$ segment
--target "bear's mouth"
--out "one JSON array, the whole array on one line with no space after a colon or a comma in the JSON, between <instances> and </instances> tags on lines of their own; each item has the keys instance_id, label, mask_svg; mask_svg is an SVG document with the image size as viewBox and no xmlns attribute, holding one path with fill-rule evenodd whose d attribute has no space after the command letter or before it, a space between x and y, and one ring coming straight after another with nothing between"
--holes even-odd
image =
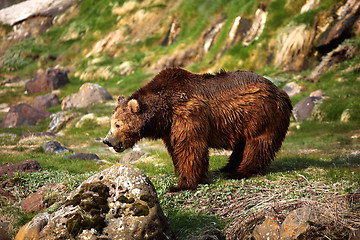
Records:
<instances>
[{"instance_id":1,"label":"bear's mouth","mask_svg":"<svg viewBox=\"0 0 360 240\"><path fill-rule=\"evenodd\" d=\"M120 152L119 153L124 151L125 149L122 143L121 142L117 145L119 146L113 146L113 148L116 152Z\"/></svg>"}]
</instances>

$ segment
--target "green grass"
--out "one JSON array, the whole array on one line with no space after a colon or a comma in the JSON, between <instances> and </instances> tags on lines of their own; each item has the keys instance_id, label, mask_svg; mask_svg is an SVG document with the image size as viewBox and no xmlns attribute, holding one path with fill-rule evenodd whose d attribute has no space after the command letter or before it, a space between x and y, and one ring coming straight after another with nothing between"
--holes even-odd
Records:
<instances>
[{"instance_id":1,"label":"green grass","mask_svg":"<svg viewBox=\"0 0 360 240\"><path fill-rule=\"evenodd\" d=\"M80 161L75 159L66 159L65 157L69 155L74 154L74 152L70 152L58 154L40 153L38 152L39 150L32 151L25 147L21 148L16 148L11 150L18 151L18 154L12 154L4 153L0 154L0 163L3 164L19 162L31 159L36 159L37 162L45 169L53 171L67 171L72 174L81 174L93 171L98 171L103 168L109 166L104 164L97 164L91 160L84 160Z\"/></svg>"},{"instance_id":2,"label":"green grass","mask_svg":"<svg viewBox=\"0 0 360 240\"><path fill-rule=\"evenodd\" d=\"M2 65L3 71L17 71L22 69L25 67L31 68L27 65L33 65L35 60L39 57L39 55L42 51L40 46L33 41L35 40L30 38L23 41L15 45L7 51L6 51L5 55L1 58L3 61Z\"/></svg>"},{"instance_id":3,"label":"green grass","mask_svg":"<svg viewBox=\"0 0 360 240\"><path fill-rule=\"evenodd\" d=\"M0 213L1 219L2 221L7 222L11 220L11 224L9 226L8 232L10 237L15 238L16 235L19 229L19 226L22 226L32 220L32 218L38 213L26 213L22 212L20 208L16 208L9 206L1 199L0 200Z\"/></svg>"},{"instance_id":4,"label":"green grass","mask_svg":"<svg viewBox=\"0 0 360 240\"><path fill-rule=\"evenodd\" d=\"M15 134L19 137L21 137L22 134L27 133L38 132L45 131L47 128L51 120L50 119L46 119L39 122L38 125L32 126L21 126L13 128L0 128L0 133L11 133Z\"/></svg>"},{"instance_id":5,"label":"green grass","mask_svg":"<svg viewBox=\"0 0 360 240\"><path fill-rule=\"evenodd\" d=\"M211 239L210 236L222 236L221 230L224 228L224 224L217 218L212 216L204 215L198 215L190 213L173 212L169 212L167 217L170 219L169 223L175 234L179 240L185 240L189 239L194 240L199 239L202 237L205 239Z\"/></svg>"},{"instance_id":6,"label":"green grass","mask_svg":"<svg viewBox=\"0 0 360 240\"><path fill-rule=\"evenodd\" d=\"M356 122L351 123L329 122L307 121L298 125L299 129L295 126L290 128L291 134L286 137L286 141L283 143L284 148L291 150L308 149L317 149L324 150L328 149L333 150L352 148L358 144L359 144L360 140L356 138L351 138L358 125Z\"/></svg>"},{"instance_id":7,"label":"green grass","mask_svg":"<svg viewBox=\"0 0 360 240\"><path fill-rule=\"evenodd\" d=\"M313 91L320 89L326 92L325 98L318 107L318 115L303 123L292 122L289 133L284 142L281 150L265 175L242 180L229 180L218 174L211 173L211 184L200 184L198 191L185 191L178 194L167 194L166 190L177 183L179 177L174 174L174 167L171 159L160 141L140 142L142 149L149 153L149 157L134 164L148 176L155 185L161 206L169 220L170 224L178 239L193 239L206 233L215 234L224 229L232 218L223 216L214 208L225 208L230 200L239 197L250 197L259 192L272 194L280 199L291 200L305 198L328 197L324 194L312 195L305 190L318 184L328 187L331 194L347 194L359 190L360 177L359 154L350 154L357 150L359 145L360 99L359 88L360 56L334 67L323 74L317 82L313 83L297 78L296 82L304 86L304 91L291 99L294 105ZM0 59L3 63L0 73L19 75L30 78L39 66L43 69L57 65L70 66L74 69L69 75L70 83L60 89L58 95L60 99L78 91L85 82L74 76L76 72L82 72L90 66L109 67L115 76L107 80L91 78L91 82L99 84L108 90L115 99L119 94L129 96L137 89L145 84L154 74L147 74L147 69L161 57L195 43L206 28L225 15L226 19L217 41L204 60L186 68L195 71L200 71L212 67L215 63L227 70L241 69L254 71L272 77L280 87L293 80L296 75L309 76L311 69L300 73L284 73L266 61L271 54L268 44L276 38L279 31L289 23L313 26L316 14L321 11L331 9L337 0L321 1L319 8L300 14L300 8L305 1L291 1L291 5L285 0L263 1L268 7L268 16L265 28L259 39L246 48L240 42L232 46L220 60L214 60L223 47L234 20L238 16L252 18L260 1L230 1L218 0L184 1L170 13L180 17L182 30L176 42L171 46L166 47L158 46L163 35L156 33L144 41L133 44L121 43L116 47L124 52L115 58L112 53L102 53L85 59L84 53L109 32L116 29L117 16L111 14L112 6L117 2L120 6L123 2L108 0L102 1L84 0L80 3L79 14L61 25L55 25L40 37L28 39L10 48ZM114 107L104 102L90 107L66 110L72 113L80 114L55 139L71 151L60 154L43 153L42 145L22 145L18 143L22 134L26 133L47 131L51 119L41 121L37 126L24 126L8 129L0 129L0 134L12 133L16 136L0 135L0 164L23 161L33 159L39 162L44 170L37 173L20 174L15 177L21 180L23 192L29 193L48 183L65 182L73 189L87 177L108 167L117 162L125 153L120 154L111 152L95 139L106 135L110 127L97 124L95 120L88 120L79 128L74 127L81 116L92 112L98 117L106 116L110 117ZM19 202L12 204L0 202L0 214L14 217L12 236L24 224L35 215L19 212ZM1 86L0 103L18 103L23 97L24 87L9 87ZM79 151L97 153L101 159L108 160L108 164L99 164L92 161L69 160L64 157ZM113 69L125 61L131 61L135 72L127 76L118 76ZM211 156L209 170L214 172L226 164L227 156ZM78 37L70 40L63 40L70 28L78 33ZM347 108L350 114L350 122L340 122L341 115ZM359 36L344 43L360 47ZM61 112L61 105L47 109L53 113ZM252 207L247 206L240 214L251 213ZM102 59L97 64L90 63L95 58ZM161 7L165 6L150 6L144 10ZM41 94L36 94L25 98L30 99ZM0 113L2 119L5 113ZM292 191L297 187L298 192Z\"/></svg>"}]
</instances>

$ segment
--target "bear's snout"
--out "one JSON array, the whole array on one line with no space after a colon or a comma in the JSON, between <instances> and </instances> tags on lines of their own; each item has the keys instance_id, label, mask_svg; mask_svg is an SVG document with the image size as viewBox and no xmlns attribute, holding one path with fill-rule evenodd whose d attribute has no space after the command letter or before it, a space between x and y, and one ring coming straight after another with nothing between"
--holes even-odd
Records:
<instances>
[{"instance_id":1,"label":"bear's snout","mask_svg":"<svg viewBox=\"0 0 360 240\"><path fill-rule=\"evenodd\" d=\"M106 137L104 140L103 138L103 143L109 146L111 146L111 145L108 139Z\"/></svg>"},{"instance_id":2,"label":"bear's snout","mask_svg":"<svg viewBox=\"0 0 360 240\"><path fill-rule=\"evenodd\" d=\"M121 152L125 150L124 146L122 142L118 142L120 143L114 145L110 142L108 138L104 138L106 139L103 139L103 143L109 146L109 147L113 147L113 149L117 152Z\"/></svg>"}]
</instances>

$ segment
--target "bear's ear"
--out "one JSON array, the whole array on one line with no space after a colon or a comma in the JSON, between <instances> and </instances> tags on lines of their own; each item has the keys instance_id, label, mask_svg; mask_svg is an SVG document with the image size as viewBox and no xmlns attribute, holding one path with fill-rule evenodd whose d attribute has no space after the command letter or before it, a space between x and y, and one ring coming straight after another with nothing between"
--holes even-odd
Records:
<instances>
[{"instance_id":1,"label":"bear's ear","mask_svg":"<svg viewBox=\"0 0 360 240\"><path fill-rule=\"evenodd\" d=\"M137 113L140 112L140 106L137 100L135 99L131 99L128 103L128 107L129 111L133 113Z\"/></svg>"},{"instance_id":2,"label":"bear's ear","mask_svg":"<svg viewBox=\"0 0 360 240\"><path fill-rule=\"evenodd\" d=\"M117 101L117 105L119 105L123 103L124 101L125 103L126 98L125 97L120 95L119 97L118 95Z\"/></svg>"}]
</instances>

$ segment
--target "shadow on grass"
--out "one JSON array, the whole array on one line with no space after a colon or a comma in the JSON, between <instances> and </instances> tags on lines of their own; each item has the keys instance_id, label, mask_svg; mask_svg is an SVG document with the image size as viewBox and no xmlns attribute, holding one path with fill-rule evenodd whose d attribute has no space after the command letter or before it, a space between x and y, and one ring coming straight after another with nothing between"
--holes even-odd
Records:
<instances>
[{"instance_id":1,"label":"shadow on grass","mask_svg":"<svg viewBox=\"0 0 360 240\"><path fill-rule=\"evenodd\" d=\"M352 154L347 156L335 157L331 159L327 160L322 159L318 157L309 157L293 156L281 157L275 160L270 166L268 170L269 173L273 173L289 171L296 171L303 170L310 167L315 167L327 169L332 168L360 168L360 154Z\"/></svg>"},{"instance_id":2,"label":"shadow on grass","mask_svg":"<svg viewBox=\"0 0 360 240\"><path fill-rule=\"evenodd\" d=\"M168 217L171 228L175 234L178 240L205 239L225 239L221 232L224 227L216 217L212 216L198 215L191 213L168 212Z\"/></svg>"}]
</instances>

